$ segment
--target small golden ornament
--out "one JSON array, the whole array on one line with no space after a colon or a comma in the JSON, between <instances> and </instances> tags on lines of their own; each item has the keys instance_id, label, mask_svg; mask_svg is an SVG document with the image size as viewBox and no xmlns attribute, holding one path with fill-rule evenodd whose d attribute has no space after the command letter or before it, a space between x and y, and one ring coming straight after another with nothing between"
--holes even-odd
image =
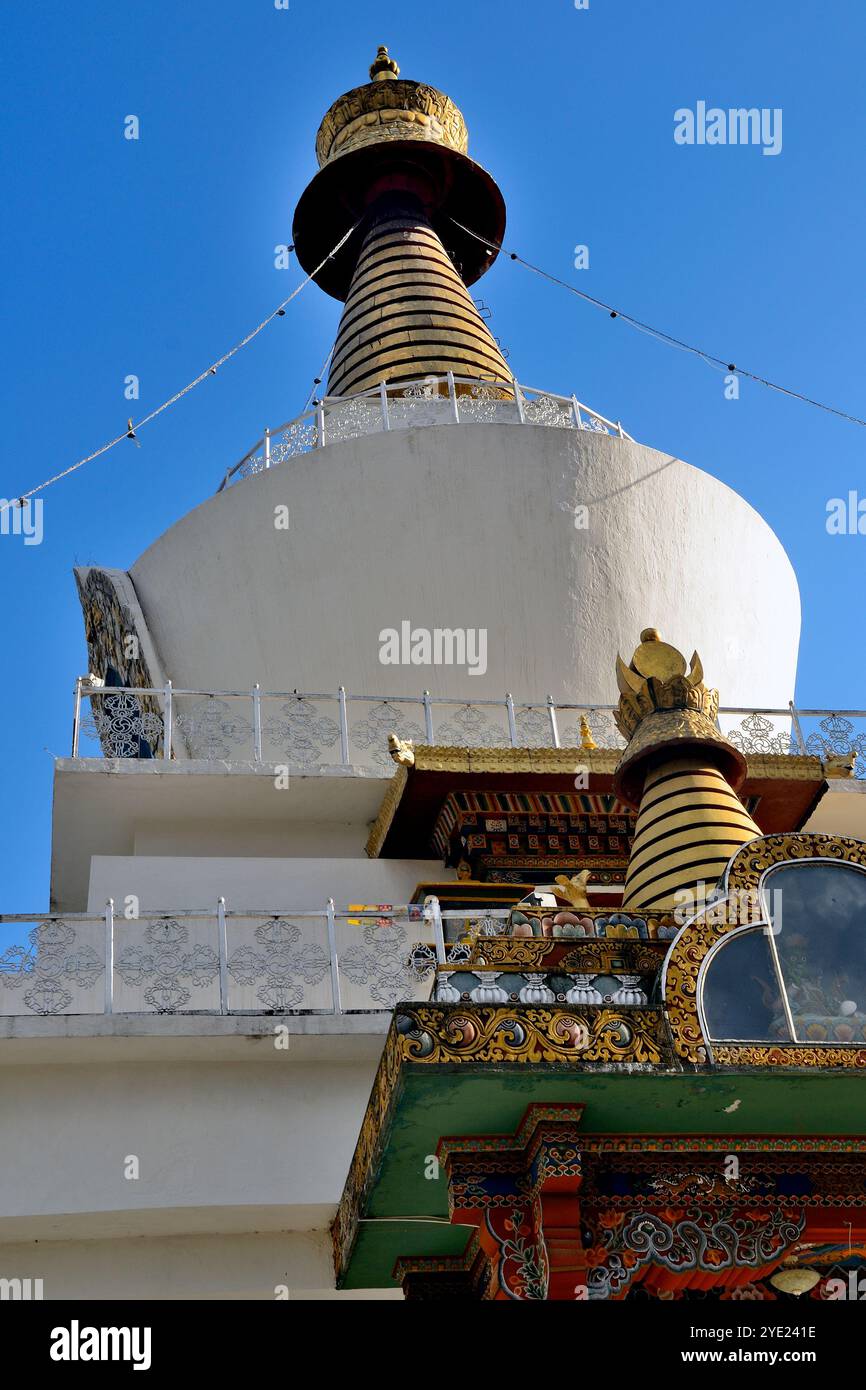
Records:
<instances>
[{"instance_id":1,"label":"small golden ornament","mask_svg":"<svg viewBox=\"0 0 866 1390\"><path fill-rule=\"evenodd\" d=\"M783 1262L783 1266L771 1277L769 1282L776 1288L784 1293L799 1297L813 1289L820 1280L820 1274L814 1270L800 1266L797 1262L797 1256L790 1256Z\"/></svg>"}]
</instances>

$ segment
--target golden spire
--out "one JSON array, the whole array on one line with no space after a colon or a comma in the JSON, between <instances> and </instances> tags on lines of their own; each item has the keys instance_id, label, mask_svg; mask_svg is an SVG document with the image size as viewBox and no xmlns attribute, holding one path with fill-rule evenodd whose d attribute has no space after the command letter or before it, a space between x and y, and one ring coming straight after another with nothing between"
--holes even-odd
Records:
<instances>
[{"instance_id":1,"label":"golden spire","mask_svg":"<svg viewBox=\"0 0 866 1390\"><path fill-rule=\"evenodd\" d=\"M395 60L389 57L387 46L379 45L376 58L370 67L369 72L372 81L395 80L399 75L400 69Z\"/></svg>"},{"instance_id":2,"label":"golden spire","mask_svg":"<svg viewBox=\"0 0 866 1390\"><path fill-rule=\"evenodd\" d=\"M341 95L327 111L317 134L316 149L320 169L300 199L294 218L293 239L301 266L312 273L354 222L356 232L314 277L324 290L345 302L328 383L328 395L355 394L385 381L408 381L452 371L459 376L509 383L513 376L466 288L490 267L497 254L485 242L501 243L506 214L500 191L489 174L467 156L468 136L463 115L447 95L426 84L399 78L399 67L382 45L370 69L371 82Z\"/></svg>"},{"instance_id":3,"label":"golden spire","mask_svg":"<svg viewBox=\"0 0 866 1390\"><path fill-rule=\"evenodd\" d=\"M616 668L620 697L614 716L618 729L629 740L614 773L614 790L618 796L639 810L623 896L623 909L662 911L679 905L683 891L697 893L699 883L714 886L734 852L761 832L736 794L746 775L745 757L720 733L716 721L720 697L704 684L702 663L695 651L688 666L679 650L662 641L656 628L646 628L628 667L618 655Z\"/></svg>"}]
</instances>

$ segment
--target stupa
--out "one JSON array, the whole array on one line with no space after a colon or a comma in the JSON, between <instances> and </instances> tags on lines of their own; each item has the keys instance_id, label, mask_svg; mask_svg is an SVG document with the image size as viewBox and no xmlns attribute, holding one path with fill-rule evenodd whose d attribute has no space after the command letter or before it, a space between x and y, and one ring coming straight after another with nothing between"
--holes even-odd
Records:
<instances>
[{"instance_id":1,"label":"stupa","mask_svg":"<svg viewBox=\"0 0 866 1390\"><path fill-rule=\"evenodd\" d=\"M850 718L799 715L793 701L800 619L797 579L774 531L743 499L707 472L635 440L610 406L523 384L471 291L502 245L506 206L494 180L470 155L465 121L450 96L401 74L381 47L364 82L332 103L315 139L319 167L296 207L293 235L300 264L343 307L325 392L306 413L267 430L238 463L221 459L212 495L173 525L128 569L78 568L88 672L75 683L72 753L55 764L50 912L21 922L21 942L0 963L0 1102L16 1119L5 1135L0 1271L43 1281L45 1298L388 1298L611 1299L782 1294L785 1283L822 1290L865 1256L862 1078L866 1057L866 984L861 965L866 816L855 756L864 743ZM791 934L772 915L780 882Z\"/></svg>"}]
</instances>

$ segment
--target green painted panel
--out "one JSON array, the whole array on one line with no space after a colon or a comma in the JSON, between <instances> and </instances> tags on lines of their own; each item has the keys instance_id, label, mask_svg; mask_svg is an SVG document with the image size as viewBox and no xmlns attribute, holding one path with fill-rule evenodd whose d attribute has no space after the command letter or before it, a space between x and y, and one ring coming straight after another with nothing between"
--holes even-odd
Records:
<instances>
[{"instance_id":1,"label":"green painted panel","mask_svg":"<svg viewBox=\"0 0 866 1390\"><path fill-rule=\"evenodd\" d=\"M584 1103L583 1129L588 1133L620 1134L811 1135L866 1135L866 1075L851 1073L789 1072L674 1074L568 1072L557 1070L407 1070L392 1130L366 1215L374 1219L363 1222L344 1287L392 1288L391 1270L399 1254L458 1254L465 1248L467 1230L437 1223L435 1218L447 1218L447 1189L444 1175L434 1180L424 1175L442 1135L513 1133L530 1103Z\"/></svg>"},{"instance_id":2,"label":"green painted panel","mask_svg":"<svg viewBox=\"0 0 866 1390\"><path fill-rule=\"evenodd\" d=\"M590 1133L808 1135L866 1133L866 1076L789 1073L676 1075L528 1072L408 1072L386 1152L368 1211L369 1216L447 1216L447 1195L444 1177L431 1181L424 1172L441 1136L514 1132L529 1103L582 1102L586 1108L581 1128Z\"/></svg>"},{"instance_id":3,"label":"green painted panel","mask_svg":"<svg viewBox=\"0 0 866 1390\"><path fill-rule=\"evenodd\" d=\"M396 1284L391 1275L396 1260L402 1256L418 1255L437 1256L458 1256L462 1254L473 1232L473 1228L446 1223L412 1222L361 1222L349 1272L343 1284L343 1288L394 1288Z\"/></svg>"}]
</instances>

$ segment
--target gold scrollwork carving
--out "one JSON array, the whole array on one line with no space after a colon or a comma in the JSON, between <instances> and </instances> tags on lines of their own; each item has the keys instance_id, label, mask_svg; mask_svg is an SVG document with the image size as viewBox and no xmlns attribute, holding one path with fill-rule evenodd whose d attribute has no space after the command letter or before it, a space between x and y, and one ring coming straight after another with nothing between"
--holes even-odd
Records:
<instances>
[{"instance_id":1,"label":"gold scrollwork carving","mask_svg":"<svg viewBox=\"0 0 866 1390\"><path fill-rule=\"evenodd\" d=\"M575 1010L564 1008L511 1008L504 1006L461 1007L426 1005L405 1010L400 1019L404 1061L427 1066L457 1063L532 1064L564 1062L581 1065L587 1063L623 1063L651 1065L661 1063L660 1016L656 1010L630 1008L626 1010L607 1009Z\"/></svg>"}]
</instances>

